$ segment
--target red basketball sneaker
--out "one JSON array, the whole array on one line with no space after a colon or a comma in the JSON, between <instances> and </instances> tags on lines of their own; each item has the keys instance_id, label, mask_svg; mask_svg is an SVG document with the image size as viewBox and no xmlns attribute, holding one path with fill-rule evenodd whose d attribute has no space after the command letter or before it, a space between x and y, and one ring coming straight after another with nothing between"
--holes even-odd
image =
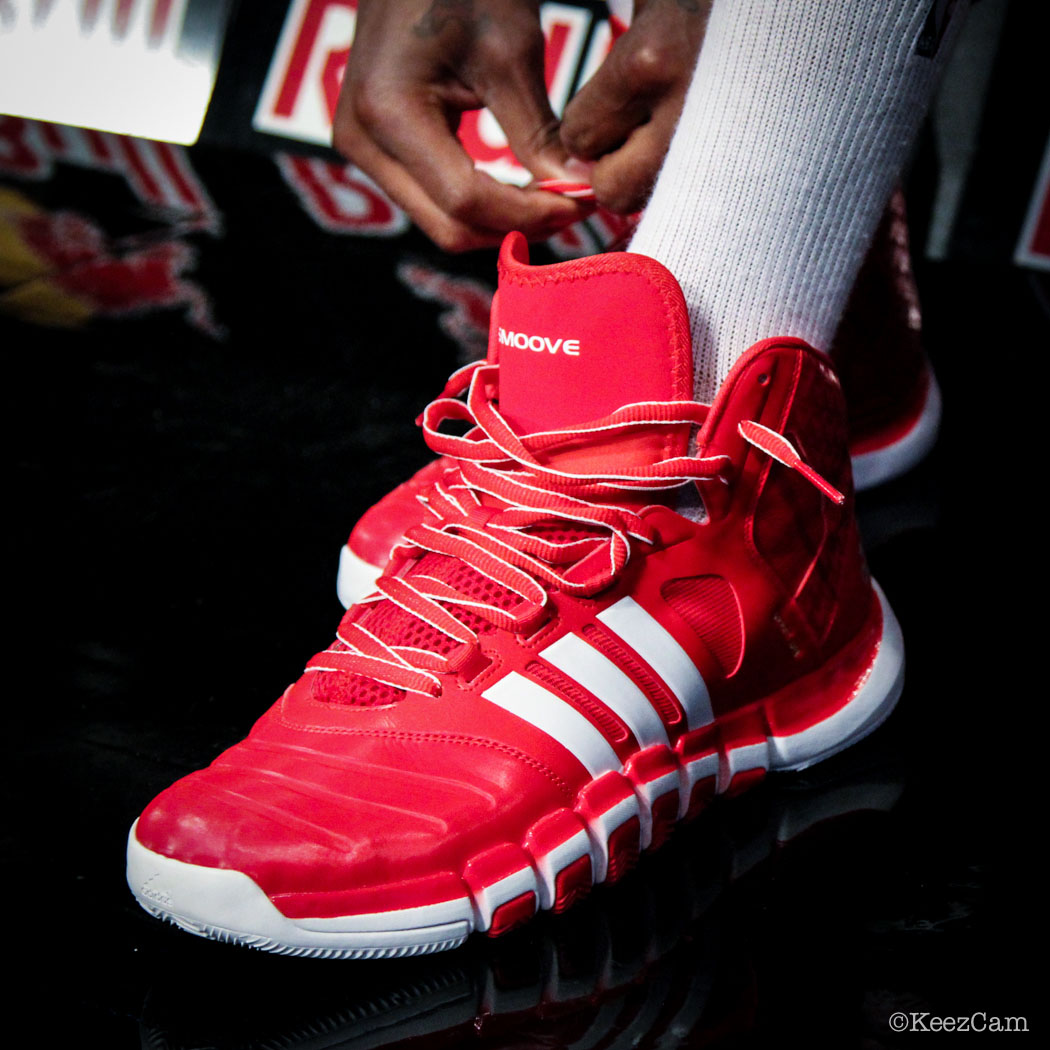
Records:
<instances>
[{"instance_id":1,"label":"red basketball sneaker","mask_svg":"<svg viewBox=\"0 0 1050 1050\"><path fill-rule=\"evenodd\" d=\"M898 190L892 198L857 279L830 352L845 393L848 419L848 440L856 489L866 489L898 477L920 463L936 441L941 415L941 395L922 345L919 305L911 264L903 194ZM449 464L438 460L427 465L369 509L355 525L340 553L336 592L345 608L368 593L390 557L390 551L409 527L422 521L425 513L420 499ZM443 396L454 396L465 391L468 369L453 376Z\"/></svg>"},{"instance_id":2,"label":"red basketball sneaker","mask_svg":"<svg viewBox=\"0 0 1050 1050\"><path fill-rule=\"evenodd\" d=\"M130 832L128 882L143 907L195 933L284 953L338 957L396 956L452 948L476 930L500 934L544 909L562 910L599 882L617 880L639 855L716 795L741 791L769 771L798 769L837 753L887 718L902 688L903 653L899 627L866 570L854 517L843 398L827 358L795 339L767 339L744 354L710 407L691 402L692 360L685 304L673 276L651 259L626 253L530 268L524 239L514 234L504 244L492 324L500 361L473 365L453 386L467 385L465 399L441 397L423 413L427 441L448 463L426 493L426 519L408 527L374 593L345 614L335 638L241 742L155 799Z\"/></svg>"},{"instance_id":3,"label":"red basketball sneaker","mask_svg":"<svg viewBox=\"0 0 1050 1050\"><path fill-rule=\"evenodd\" d=\"M912 270L903 195L899 190L894 194L860 271L830 351L844 391L848 413L849 443L856 489L867 489L894 479L916 466L936 443L941 417L941 395L922 344L920 308Z\"/></svg>"}]
</instances>

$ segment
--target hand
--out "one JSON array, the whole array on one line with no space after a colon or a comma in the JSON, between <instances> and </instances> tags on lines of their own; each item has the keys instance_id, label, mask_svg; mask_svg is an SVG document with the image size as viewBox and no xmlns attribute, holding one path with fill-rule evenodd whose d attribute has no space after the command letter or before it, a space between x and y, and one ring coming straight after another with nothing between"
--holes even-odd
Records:
<instances>
[{"instance_id":1,"label":"hand","mask_svg":"<svg viewBox=\"0 0 1050 1050\"><path fill-rule=\"evenodd\" d=\"M455 134L462 111L488 106L506 134L513 153L536 178L581 179L564 166L569 156L558 136L558 123L550 108L544 81L544 43L539 20L539 0L359 0L356 31L334 121L333 143L339 151L376 181L440 247L452 251L495 245L513 228L533 239L544 239L589 213L589 206L540 190L507 186L476 170Z\"/></svg>"},{"instance_id":2,"label":"hand","mask_svg":"<svg viewBox=\"0 0 1050 1050\"><path fill-rule=\"evenodd\" d=\"M602 65L565 108L560 137L572 157L595 163L590 178L598 202L612 211L626 214L643 209L664 158L682 108L703 38L713 0L635 0L633 22L616 42Z\"/></svg>"}]
</instances>

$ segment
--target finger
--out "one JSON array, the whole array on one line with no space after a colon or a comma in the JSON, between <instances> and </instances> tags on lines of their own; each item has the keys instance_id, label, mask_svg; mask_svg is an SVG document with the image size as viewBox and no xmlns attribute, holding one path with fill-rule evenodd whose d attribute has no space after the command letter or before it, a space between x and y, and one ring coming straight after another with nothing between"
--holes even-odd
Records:
<instances>
[{"instance_id":1,"label":"finger","mask_svg":"<svg viewBox=\"0 0 1050 1050\"><path fill-rule=\"evenodd\" d=\"M445 251L458 252L497 245L501 239L498 231L473 228L450 217L435 204L426 192L398 161L388 156L358 127L349 125L344 121L337 129L335 137L337 148L378 185L412 220L433 241Z\"/></svg>"},{"instance_id":2,"label":"finger","mask_svg":"<svg viewBox=\"0 0 1050 1050\"><path fill-rule=\"evenodd\" d=\"M674 131L679 109L678 105L668 105L660 108L652 120L635 129L624 144L618 149L604 156L595 164L592 174L592 183L597 201L611 211L621 214L629 214L641 210L648 201Z\"/></svg>"},{"instance_id":3,"label":"finger","mask_svg":"<svg viewBox=\"0 0 1050 1050\"><path fill-rule=\"evenodd\" d=\"M437 100L417 101L401 107L396 119L385 120L369 128L377 144L387 156L398 162L438 208L450 218L468 227L505 232L516 229L532 237L542 230L559 229L581 218L586 213L579 203L554 195L505 185L477 170L452 130L446 113Z\"/></svg>"},{"instance_id":4,"label":"finger","mask_svg":"<svg viewBox=\"0 0 1050 1050\"><path fill-rule=\"evenodd\" d=\"M508 230L502 228L490 229L461 222L452 218L434 203L426 192L396 159L388 157L373 143L367 141L353 150L355 164L379 185L396 204L401 207L428 237L444 250L455 253L500 245ZM554 235L564 228L565 222L560 218L554 222L537 224L522 232L532 241L544 240Z\"/></svg>"},{"instance_id":5,"label":"finger","mask_svg":"<svg viewBox=\"0 0 1050 1050\"><path fill-rule=\"evenodd\" d=\"M649 120L652 104L664 82L657 83L653 78L652 70L639 68L638 50L631 46L630 37L625 37L613 49L594 75L569 102L564 113L560 133L561 142L572 156L587 160L594 160L624 144L633 130Z\"/></svg>"},{"instance_id":6,"label":"finger","mask_svg":"<svg viewBox=\"0 0 1050 1050\"><path fill-rule=\"evenodd\" d=\"M433 89L408 88L396 82L365 80L341 95L332 136L336 148L365 171L402 206L421 227L446 250L462 250L498 239L513 228L533 239L560 230L586 214L581 205L546 194L504 186L477 171L453 132L459 108Z\"/></svg>"},{"instance_id":7,"label":"finger","mask_svg":"<svg viewBox=\"0 0 1050 1050\"><path fill-rule=\"evenodd\" d=\"M542 49L538 61L526 60L503 66L507 73L485 90L484 101L506 136L509 147L520 163L537 179L567 179L572 174L566 167L570 155L559 137L559 122L551 109L543 74Z\"/></svg>"}]
</instances>

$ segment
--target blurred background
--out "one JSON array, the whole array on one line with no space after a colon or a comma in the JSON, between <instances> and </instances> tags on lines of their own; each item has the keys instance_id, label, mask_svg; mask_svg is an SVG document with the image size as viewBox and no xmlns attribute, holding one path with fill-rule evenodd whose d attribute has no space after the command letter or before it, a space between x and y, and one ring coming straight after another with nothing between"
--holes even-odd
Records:
<instances>
[{"instance_id":1,"label":"blurred background","mask_svg":"<svg viewBox=\"0 0 1050 1050\"><path fill-rule=\"evenodd\" d=\"M1035 913L1032 793L1040 763L1023 748L1045 691L1034 655L1042 641L1039 401L1050 332L1050 159L1044 4L977 0L904 184L927 348L945 396L941 443L921 468L859 501L871 564L906 629L910 675L899 711L882 732L812 776L779 780L699 821L617 888L596 890L585 908L505 939L422 961L344 964L265 957L169 931L140 911L123 884L123 842L132 819L157 791L236 741L330 636L339 614L334 585L337 551L360 513L429 458L413 420L454 367L484 352L495 255L443 256L375 185L326 146L354 21L352 0L0 0L0 344L12 455L7 516L11 603L4 844L14 950L26 959L14 1006L30 1022L119 1046L747 1046L795 1037L816 1046L897 1046L885 1020L895 1009L1032 1016L1036 1001L1024 953ZM602 3L543 3L549 87L557 111L601 60L612 40ZM477 162L502 179L525 181L494 122L484 113L467 117L460 133ZM622 237L625 220L601 213L537 250L538 262L591 253Z\"/></svg>"}]
</instances>

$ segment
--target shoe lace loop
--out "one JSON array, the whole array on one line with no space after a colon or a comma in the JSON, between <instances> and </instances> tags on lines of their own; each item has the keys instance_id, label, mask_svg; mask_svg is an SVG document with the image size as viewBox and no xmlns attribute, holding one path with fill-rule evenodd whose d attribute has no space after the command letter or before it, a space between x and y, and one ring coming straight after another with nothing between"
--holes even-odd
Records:
<instances>
[{"instance_id":1,"label":"shoe lace loop","mask_svg":"<svg viewBox=\"0 0 1050 1050\"><path fill-rule=\"evenodd\" d=\"M610 472L574 472L550 454L597 435L701 426L709 407L684 401L646 402L625 406L600 421L577 427L518 436L497 408L498 366L479 361L454 373L440 397L427 406L419 420L430 449L455 461L440 480L419 498L425 509L425 520L409 529L394 551L416 561L395 560L401 574L381 576L374 592L349 610L341 623L335 643L308 662L307 672L341 671L364 676L393 687L436 696L441 692L440 674L461 669L478 648L478 618L498 628L523 634L536 628L547 612L550 588L577 595L594 595L614 581L630 560L632 543L651 544L655 538L637 494L666 492L693 483L725 477L729 456L672 456L639 466L622 465ZM366 628L368 608L389 601L453 643L447 654L385 640ZM497 594L517 598L509 608L460 589L424 570L426 553L456 559L492 583ZM741 424L742 437L786 465L799 470L833 498L841 495L805 465L785 438L756 424ZM449 423L467 427L462 436L446 432Z\"/></svg>"}]
</instances>

